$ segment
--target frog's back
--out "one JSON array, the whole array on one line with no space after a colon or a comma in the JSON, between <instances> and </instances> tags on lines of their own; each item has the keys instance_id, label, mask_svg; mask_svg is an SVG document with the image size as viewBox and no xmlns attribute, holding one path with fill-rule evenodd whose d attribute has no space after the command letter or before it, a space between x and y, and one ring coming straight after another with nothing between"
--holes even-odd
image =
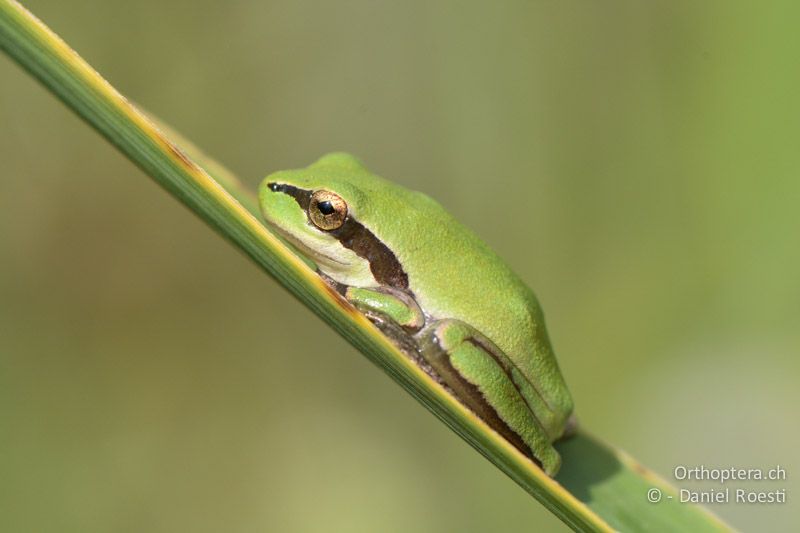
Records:
<instances>
[{"instance_id":1,"label":"frog's back","mask_svg":"<svg viewBox=\"0 0 800 533\"><path fill-rule=\"evenodd\" d=\"M389 248L395 252L408 277L410 289L425 312L435 319L458 319L473 326L489 338L520 367L524 374L532 378L551 405L569 406L571 401L557 365L546 330L541 309L533 292L476 234L460 223L437 202L424 194L403 189L405 195L403 215L388 223L396 226L384 237ZM568 413L562 413L565 420Z\"/></svg>"}]
</instances>

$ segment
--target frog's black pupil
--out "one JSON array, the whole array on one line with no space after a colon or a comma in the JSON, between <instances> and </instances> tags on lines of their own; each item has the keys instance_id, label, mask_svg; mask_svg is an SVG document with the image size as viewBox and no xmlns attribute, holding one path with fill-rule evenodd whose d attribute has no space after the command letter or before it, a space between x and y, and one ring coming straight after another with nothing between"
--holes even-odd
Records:
<instances>
[{"instance_id":1,"label":"frog's black pupil","mask_svg":"<svg viewBox=\"0 0 800 533\"><path fill-rule=\"evenodd\" d=\"M334 213L335 209L330 201L323 201L318 203L318 207L319 211L324 215L330 215Z\"/></svg>"}]
</instances>

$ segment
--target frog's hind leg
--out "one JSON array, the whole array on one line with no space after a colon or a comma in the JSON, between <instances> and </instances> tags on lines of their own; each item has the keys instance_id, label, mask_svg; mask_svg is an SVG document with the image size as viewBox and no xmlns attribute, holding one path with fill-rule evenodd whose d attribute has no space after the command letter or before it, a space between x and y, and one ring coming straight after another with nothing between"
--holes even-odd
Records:
<instances>
[{"instance_id":1,"label":"frog's hind leg","mask_svg":"<svg viewBox=\"0 0 800 533\"><path fill-rule=\"evenodd\" d=\"M544 428L528 405L510 370L514 366L506 355L492 342L473 327L459 320L447 319L435 322L424 328L418 335L420 351L427 363L431 365L442 381L454 391L456 396L488 424L516 447L539 462L548 475L555 475L560 465L560 456L553 447Z\"/></svg>"}]
</instances>

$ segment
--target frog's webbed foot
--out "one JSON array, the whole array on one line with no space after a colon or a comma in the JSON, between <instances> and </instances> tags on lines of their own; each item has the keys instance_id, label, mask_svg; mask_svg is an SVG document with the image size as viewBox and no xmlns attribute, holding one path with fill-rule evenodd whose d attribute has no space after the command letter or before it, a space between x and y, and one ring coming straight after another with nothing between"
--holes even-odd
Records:
<instances>
[{"instance_id":1,"label":"frog's webbed foot","mask_svg":"<svg viewBox=\"0 0 800 533\"><path fill-rule=\"evenodd\" d=\"M558 470L561 460L557 451L553 448L546 429L528 404L519 377L515 375L514 365L505 354L490 340L473 327L459 320L448 319L435 322L429 325L417 335L422 356L431 365L442 381L454 391L456 396L496 431L524 453L536 459L548 475L554 475Z\"/></svg>"}]
</instances>

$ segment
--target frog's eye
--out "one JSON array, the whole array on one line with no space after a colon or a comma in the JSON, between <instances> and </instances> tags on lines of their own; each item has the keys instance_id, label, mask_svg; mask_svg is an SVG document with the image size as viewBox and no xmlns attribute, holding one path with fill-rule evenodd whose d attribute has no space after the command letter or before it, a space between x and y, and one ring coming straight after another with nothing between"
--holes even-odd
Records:
<instances>
[{"instance_id":1,"label":"frog's eye","mask_svg":"<svg viewBox=\"0 0 800 533\"><path fill-rule=\"evenodd\" d=\"M312 194L308 208L308 216L314 225L320 229L326 231L331 231L339 228L343 225L347 215L347 204L342 198L334 193L324 190L317 190Z\"/></svg>"}]
</instances>

